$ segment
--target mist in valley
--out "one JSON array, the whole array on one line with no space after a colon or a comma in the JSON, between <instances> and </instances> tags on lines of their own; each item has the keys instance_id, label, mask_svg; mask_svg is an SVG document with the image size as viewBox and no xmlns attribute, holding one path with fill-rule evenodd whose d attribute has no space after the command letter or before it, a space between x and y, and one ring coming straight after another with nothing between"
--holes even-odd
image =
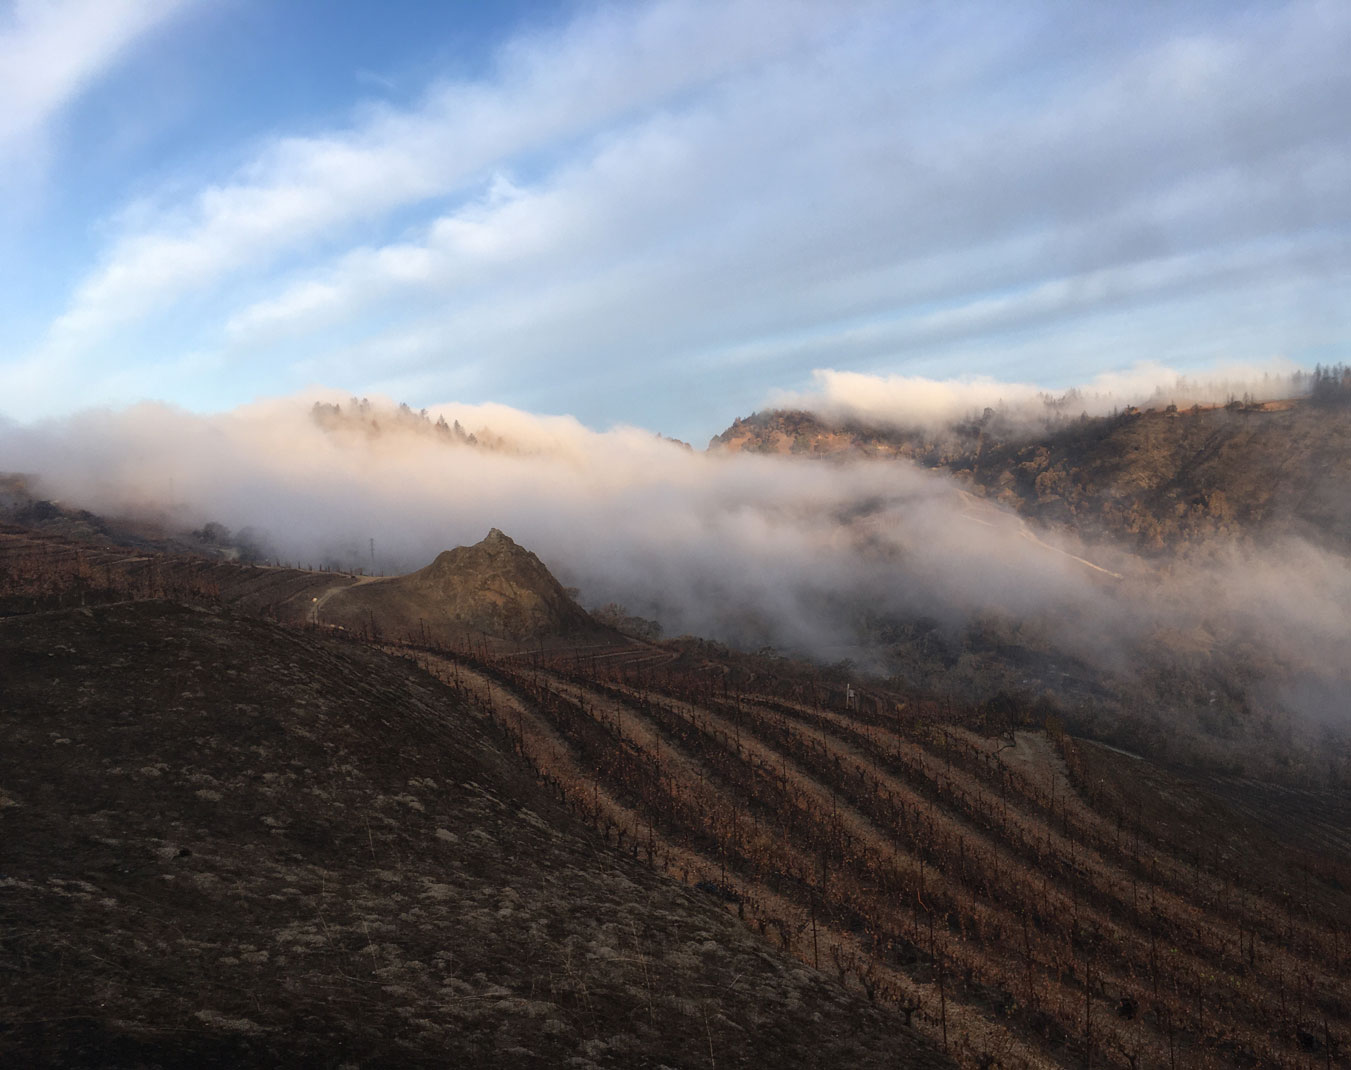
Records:
<instances>
[{"instance_id":1,"label":"mist in valley","mask_svg":"<svg viewBox=\"0 0 1351 1070\"><path fill-rule=\"evenodd\" d=\"M589 609L616 602L630 614L657 621L666 636L693 634L752 650L766 648L832 663L848 658L863 672L906 675L897 635L918 626L947 656L923 684L1039 692L1061 677L1091 671L1116 680L1149 679L1134 712L1167 720L1171 705L1233 710L1301 730L1343 729L1351 650L1351 571L1343 558L1297 538L1270 545L1228 542L1182 560L1140 560L1118 547L1080 545L1064 531L1038 530L1022 517L971 493L953 477L904 462L828 461L691 449L635 427L594 432L568 416L539 416L496 405L445 405L417 414L384 398L365 403L332 393L271 400L210 416L156 404L86 412L68 419L0 430L5 468L35 474L37 493L100 513L155 518L168 530L188 531L213 521L240 533L267 559L312 566L371 569L391 575L421 567L446 548L473 543L497 526L537 554ZM963 651L975 634L983 645L1034 653L1028 675L978 681L989 665Z\"/></svg>"}]
</instances>

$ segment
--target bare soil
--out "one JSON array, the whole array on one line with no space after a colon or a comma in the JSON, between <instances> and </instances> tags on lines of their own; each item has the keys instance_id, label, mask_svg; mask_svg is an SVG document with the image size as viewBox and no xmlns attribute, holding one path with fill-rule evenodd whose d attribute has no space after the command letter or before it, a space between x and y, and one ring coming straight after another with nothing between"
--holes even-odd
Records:
<instances>
[{"instance_id":1,"label":"bare soil","mask_svg":"<svg viewBox=\"0 0 1351 1070\"><path fill-rule=\"evenodd\" d=\"M771 949L708 896L664 877L605 843L525 773L494 727L439 683L409 664L354 642L152 601L0 619L0 1065L86 1067L364 1066L865 1067L947 1065L893 1013Z\"/></svg>"}]
</instances>

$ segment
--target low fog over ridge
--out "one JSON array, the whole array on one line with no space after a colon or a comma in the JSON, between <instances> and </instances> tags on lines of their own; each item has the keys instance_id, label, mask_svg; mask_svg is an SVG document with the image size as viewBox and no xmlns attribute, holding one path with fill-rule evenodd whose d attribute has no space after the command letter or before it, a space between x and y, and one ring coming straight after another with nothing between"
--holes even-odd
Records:
<instances>
[{"instance_id":1,"label":"low fog over ridge","mask_svg":"<svg viewBox=\"0 0 1351 1070\"><path fill-rule=\"evenodd\" d=\"M864 625L882 618L928 619L955 630L981 618L1033 623L1062 651L1110 671L1128 671L1141 650L1181 645L1205 657L1212 643L1251 648L1278 670L1260 692L1323 723L1345 720L1338 696L1351 658L1346 606L1351 604L1351 573L1344 559L1296 539L1265 547L1221 546L1200 562L1145 563L1111 547L1082 548L1062 533L1033 530L1024 519L968 492L956 479L903 462L805 463L799 459L690 450L643 430L623 427L596 433L568 416L538 416L496 405L442 405L418 415L385 399L372 400L360 420L323 420L323 412L353 413L352 399L330 392L272 400L209 416L149 403L118 411L98 410L34 426L0 428L2 467L38 475L37 492L99 512L156 514L183 531L211 520L257 532L271 557L304 565L366 566L374 538L377 568L388 573L420 568L445 548L475 542L495 526L536 552L589 608L616 601L633 614L658 620L668 635L691 633L754 648L767 645L832 661L845 657L885 670L885 644ZM986 385L951 387L952 397L979 400ZM838 372L820 380L840 396Z\"/></svg>"},{"instance_id":2,"label":"low fog over ridge","mask_svg":"<svg viewBox=\"0 0 1351 1070\"><path fill-rule=\"evenodd\" d=\"M1294 397L1307 392L1308 375L1291 362L1283 360L1264 365L1226 365L1199 375L1184 375L1155 362L1140 363L1125 371L1100 373L1088 383L1059 392L1029 383L978 377L941 380L917 376L875 375L831 369L814 370L812 390L776 393L771 400L776 407L805 409L831 419L856 421L869 426L940 430L954 422L980 415L987 408L997 409L1011 424L1024 426L1030 431L1041 430L1048 416L1075 418L1082 414L1099 417L1129 406L1157 408L1220 404L1247 396L1261 400Z\"/></svg>"}]
</instances>

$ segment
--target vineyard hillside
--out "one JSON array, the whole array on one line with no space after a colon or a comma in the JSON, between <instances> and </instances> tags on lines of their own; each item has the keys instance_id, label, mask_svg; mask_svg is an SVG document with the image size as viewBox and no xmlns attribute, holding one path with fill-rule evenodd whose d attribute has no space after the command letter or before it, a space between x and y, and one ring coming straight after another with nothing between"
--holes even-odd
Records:
<instances>
[{"instance_id":1,"label":"vineyard hillside","mask_svg":"<svg viewBox=\"0 0 1351 1070\"><path fill-rule=\"evenodd\" d=\"M604 836L578 807L533 772L496 716L502 699L474 689L477 677L448 682L339 633L288 630L273 623L153 599L0 618L0 1064L9 1067L488 1067L779 1066L942 1067L950 1064L893 1009L776 951L724 910L722 901L663 874Z\"/></svg>"},{"instance_id":2,"label":"vineyard hillside","mask_svg":"<svg viewBox=\"0 0 1351 1070\"><path fill-rule=\"evenodd\" d=\"M31 609L2 618L6 886L3 1049L70 1066L113 1043L143 1059L172 1050L214 1060L377 1051L376 1036L397 1036L410 1065L432 1050L549 1061L569 1052L596 1065L921 1065L944 1056L968 1067L1335 1067L1351 1054L1350 800L1344 791L1287 788L1171 766L1072 735L1052 710L1016 702L969 704L774 656L741 654L699 639L500 645L339 628L324 619L281 625L212 599L212 590L150 583L183 574L167 558L146 560L140 589L99 590L95 565L32 538L4 573Z\"/></svg>"}]
</instances>

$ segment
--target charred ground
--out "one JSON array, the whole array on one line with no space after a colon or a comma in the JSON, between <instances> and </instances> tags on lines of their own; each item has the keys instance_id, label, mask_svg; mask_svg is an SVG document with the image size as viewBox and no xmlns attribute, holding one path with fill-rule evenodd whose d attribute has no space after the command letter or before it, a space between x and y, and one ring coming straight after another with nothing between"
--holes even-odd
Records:
<instances>
[{"instance_id":1,"label":"charred ground","mask_svg":"<svg viewBox=\"0 0 1351 1070\"><path fill-rule=\"evenodd\" d=\"M923 1065L940 1050L968 1066L1336 1066L1351 1044L1351 893L1344 793L1306 791L1295 809L1278 788L1163 765L1072 737L1055 711L1008 700L972 705L696 640L504 646L426 642L415 627L380 635L241 617L221 592L260 589L304 600L309 573L206 562L216 587L186 584L172 554L118 567L84 546L11 532L5 580L31 600L0 624L4 664L4 937L4 1041L21 1056L60 1065L261 1061L362 1063L588 1061L598 1065ZM94 584L99 573L144 585Z\"/></svg>"},{"instance_id":2,"label":"charred ground","mask_svg":"<svg viewBox=\"0 0 1351 1070\"><path fill-rule=\"evenodd\" d=\"M507 1066L778 1065L943 1065L943 1060L889 1011L769 949L704 894L681 885L610 846L529 773L479 700L369 646L221 613L152 601L49 612L0 620L0 835L0 1062L16 1066Z\"/></svg>"}]
</instances>

